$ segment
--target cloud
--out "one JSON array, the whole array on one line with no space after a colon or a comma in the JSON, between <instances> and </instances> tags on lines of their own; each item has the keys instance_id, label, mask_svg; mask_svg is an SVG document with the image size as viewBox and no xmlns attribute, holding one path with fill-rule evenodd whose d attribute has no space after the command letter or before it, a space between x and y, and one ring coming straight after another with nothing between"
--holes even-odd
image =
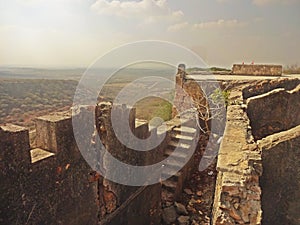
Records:
<instances>
[{"instance_id":1,"label":"cloud","mask_svg":"<svg viewBox=\"0 0 300 225\"><path fill-rule=\"evenodd\" d=\"M190 24L187 22L181 22L183 23L179 23L169 26L167 30L173 32L180 31L178 30L183 30L185 28L189 27Z\"/></svg>"},{"instance_id":2,"label":"cloud","mask_svg":"<svg viewBox=\"0 0 300 225\"><path fill-rule=\"evenodd\" d=\"M240 28L246 26L247 24L246 22L242 22L235 19L231 20L228 20L221 19L214 21L210 21L198 23L191 24L187 22L178 23L170 26L168 27L168 31L174 32L189 28L190 29L197 29L195 30L202 29L221 28Z\"/></svg>"},{"instance_id":3,"label":"cloud","mask_svg":"<svg viewBox=\"0 0 300 225\"><path fill-rule=\"evenodd\" d=\"M235 19L231 20L228 20L220 19L216 21L213 21L205 22L194 24L194 28L199 29L216 28L230 28L243 27L247 24L245 22L241 22Z\"/></svg>"},{"instance_id":4,"label":"cloud","mask_svg":"<svg viewBox=\"0 0 300 225\"><path fill-rule=\"evenodd\" d=\"M163 20L180 20L184 15L182 11L178 10L172 10L169 6L166 0L153 0L131 1L123 1L115 0L111 1L105 0L98 0L90 7L101 15L111 15L124 18L142 18L145 22L149 23L158 21Z\"/></svg>"}]
</instances>

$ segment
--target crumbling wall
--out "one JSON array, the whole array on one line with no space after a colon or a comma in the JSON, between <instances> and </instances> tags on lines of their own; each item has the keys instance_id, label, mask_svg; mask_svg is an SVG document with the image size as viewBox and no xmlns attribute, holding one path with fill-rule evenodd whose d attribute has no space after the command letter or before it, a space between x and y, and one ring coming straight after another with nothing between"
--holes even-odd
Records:
<instances>
[{"instance_id":1,"label":"crumbling wall","mask_svg":"<svg viewBox=\"0 0 300 225\"><path fill-rule=\"evenodd\" d=\"M253 225L260 224L261 216L261 209L260 198L261 190L259 186L259 177L262 172L262 168L260 154L255 143L253 141L251 137L251 131L248 129L249 125L249 121L243 108L239 105L228 106L227 118L227 122L223 139L220 147L217 165L217 173L218 171L213 209L213 225L220 225L250 224Z\"/></svg>"},{"instance_id":2,"label":"crumbling wall","mask_svg":"<svg viewBox=\"0 0 300 225\"><path fill-rule=\"evenodd\" d=\"M147 224L159 224L161 217L161 186L159 183L150 186L140 187L129 186L113 182L104 178L99 183L100 197L100 224L140 224L144 221L147 221ZM114 129L122 129L122 125L113 128L111 117L112 109L120 121L129 121L129 125L134 135L139 138L146 139L150 134L147 122L136 121L135 114L135 109L122 105L113 107L111 103L100 103L96 108L96 126L101 140L107 151L114 157L126 164L141 166L150 165L155 163L161 161L163 155L162 150L164 143L155 149L146 152L136 151L127 147L126 144L120 143L120 137L117 137ZM108 160L105 154L101 156L102 160L103 170L110 173L111 176L117 175L125 178L132 176L129 171L124 170L120 171L117 167ZM123 140L131 141L128 133L120 131L120 135L124 135ZM125 117L129 114L129 118Z\"/></svg>"},{"instance_id":3,"label":"crumbling wall","mask_svg":"<svg viewBox=\"0 0 300 225\"><path fill-rule=\"evenodd\" d=\"M0 218L1 224L86 224L97 224L98 219L97 192L97 183L89 180L91 170L81 156L76 146L72 132L71 115L53 115L38 118L36 126L37 130L37 140L38 148L30 149L29 144L29 138L27 129L9 125L1 127L0 137L1 153L1 181L3 181L3 185L1 185L1 204L0 208L1 212Z\"/></svg>"},{"instance_id":4,"label":"crumbling wall","mask_svg":"<svg viewBox=\"0 0 300 225\"><path fill-rule=\"evenodd\" d=\"M28 129L12 125L1 126L0 132L1 160L0 174L1 182L0 191L1 195L0 204L0 224L72 224L76 225L89 224L141 224L141 221L146 221L150 224L160 224L161 198L161 184L142 187L133 187L115 183L105 179L99 174L91 169L82 156L78 148L73 134L72 119L71 114L66 112L36 118L36 148L30 150ZM105 125L97 128L105 145L113 155L123 161L134 165L151 164L163 154L155 154L162 150L158 148L155 152L146 152L144 156L139 152L130 150L121 145L114 134L111 124L110 111L109 106L100 109L96 108L98 125ZM130 118L132 131L140 138L146 138L149 134L148 124L144 122L135 124L135 111L133 110ZM85 144L95 145L93 136L94 128L90 129L84 122L81 127L84 137ZM110 162L106 160L105 155L99 155L99 163L113 173L119 172L121 176L125 171L118 171L110 166ZM81 107L77 115L83 119L92 114L93 107ZM124 110L132 110L121 106L120 111L120 119L124 119Z\"/></svg>"},{"instance_id":5,"label":"crumbling wall","mask_svg":"<svg viewBox=\"0 0 300 225\"><path fill-rule=\"evenodd\" d=\"M247 103L247 112L249 117L251 121L251 125L254 138L258 140L269 135L289 129L300 124L300 116L299 112L300 104L300 84L294 90L288 91L282 88L276 89L268 93L248 98Z\"/></svg>"},{"instance_id":6,"label":"crumbling wall","mask_svg":"<svg viewBox=\"0 0 300 225\"><path fill-rule=\"evenodd\" d=\"M196 81L191 79L187 79L187 73L179 68L175 78L176 81L175 92L174 102L172 114L174 118L178 113L191 108L198 105L206 106L207 104L205 96L201 87Z\"/></svg>"},{"instance_id":7,"label":"crumbling wall","mask_svg":"<svg viewBox=\"0 0 300 225\"><path fill-rule=\"evenodd\" d=\"M0 126L0 178L1 182L0 189L0 224L25 224L26 221L29 214L29 211L25 204L23 204L24 194L26 190L25 182L29 173L30 161L30 154L29 137L28 130L18 126L10 125Z\"/></svg>"},{"instance_id":8,"label":"crumbling wall","mask_svg":"<svg viewBox=\"0 0 300 225\"><path fill-rule=\"evenodd\" d=\"M300 225L300 218L299 214L300 208L300 166L300 156L299 152L300 148L300 125L290 130L271 135L259 141L259 148L262 153L263 170L263 174L261 178L260 183L262 190L262 202L263 216L262 225L280 224Z\"/></svg>"},{"instance_id":9,"label":"crumbling wall","mask_svg":"<svg viewBox=\"0 0 300 225\"><path fill-rule=\"evenodd\" d=\"M216 96L221 92L217 92L222 89L222 82L216 80L212 74L205 75L207 79L199 80L195 80L190 77L186 72L179 67L175 78L176 82L174 101L172 112L172 116L174 117L177 115L181 116L187 111L193 108L198 110L198 114L200 123L201 131L206 132L211 131L219 135L222 135L224 131L225 109L225 99L222 99L223 96ZM213 126L211 126L212 120L219 120L218 124L215 121ZM212 97L213 94L216 97Z\"/></svg>"},{"instance_id":10,"label":"crumbling wall","mask_svg":"<svg viewBox=\"0 0 300 225\"><path fill-rule=\"evenodd\" d=\"M272 224L299 224L299 217L298 213L300 209L299 192L300 183L299 170L299 165L300 159L299 155L300 139L300 119L299 115L300 101L300 87L298 78L290 80L283 80L273 81L271 87L282 87L263 94L257 95L247 99L247 112L251 122L252 131L254 136L257 141L262 157L263 172L260 181L260 185L262 189L262 208L263 212L262 223L267 225Z\"/></svg>"},{"instance_id":11,"label":"crumbling wall","mask_svg":"<svg viewBox=\"0 0 300 225\"><path fill-rule=\"evenodd\" d=\"M232 74L237 75L249 75L262 76L266 75L273 76L281 76L282 74L282 69L283 69L281 65L260 65L238 64L234 64L232 68Z\"/></svg>"},{"instance_id":12,"label":"crumbling wall","mask_svg":"<svg viewBox=\"0 0 300 225\"><path fill-rule=\"evenodd\" d=\"M247 99L251 97L263 94L279 88L283 88L288 91L289 91L297 87L300 83L300 79L294 78L293 79L289 78L281 78L279 79L263 80L256 82L253 84L249 85L242 90L243 98L243 99Z\"/></svg>"}]
</instances>

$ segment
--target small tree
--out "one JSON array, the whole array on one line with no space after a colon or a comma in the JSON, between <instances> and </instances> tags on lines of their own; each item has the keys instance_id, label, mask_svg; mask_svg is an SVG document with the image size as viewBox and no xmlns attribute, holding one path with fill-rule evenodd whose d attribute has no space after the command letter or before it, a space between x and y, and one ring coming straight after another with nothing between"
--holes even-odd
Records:
<instances>
[{"instance_id":1,"label":"small tree","mask_svg":"<svg viewBox=\"0 0 300 225\"><path fill-rule=\"evenodd\" d=\"M210 131L214 133L221 134L224 132L225 126L226 113L226 109L229 104L229 98L230 92L227 90L221 90L220 88L216 88L211 92L207 92L203 91L203 99L199 100L194 100L194 104L198 112L199 122L198 126L203 133L206 133Z\"/></svg>"}]
</instances>

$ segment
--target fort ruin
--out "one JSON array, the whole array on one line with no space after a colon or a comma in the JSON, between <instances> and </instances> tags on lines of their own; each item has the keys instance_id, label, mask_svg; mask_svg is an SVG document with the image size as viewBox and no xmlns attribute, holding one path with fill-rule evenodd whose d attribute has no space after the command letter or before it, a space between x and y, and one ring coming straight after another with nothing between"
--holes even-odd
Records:
<instances>
[{"instance_id":1,"label":"fort ruin","mask_svg":"<svg viewBox=\"0 0 300 225\"><path fill-rule=\"evenodd\" d=\"M0 224L70 224L74 225L91 224L131 225L150 224L190 224L194 222L181 218L177 208L186 182L198 168L199 160L192 156L185 166L167 180L150 186L134 187L119 184L109 181L91 169L82 156L75 141L72 126L72 117L69 111L37 118L35 147L31 147L28 129L8 124L0 127L1 164L0 211ZM226 127L219 127L213 137L221 141L218 146L216 187L214 191L213 204L209 222L203 220L203 224L223 225L246 224L256 225L287 224L299 224L300 198L299 194L300 184L300 158L299 154L300 144L300 79L286 77L276 78L281 75L279 67L266 67L268 72L264 73L257 66L244 73L244 69L233 69L232 74L242 70L244 75L273 75L268 79L252 82L243 77L238 81L233 81L228 74L223 79L211 80L211 84L223 87L231 85L230 103L227 108L226 119ZM95 111L96 130L102 142L113 156L132 165L150 165L160 161L171 155L181 139L187 141L181 148L183 153L175 155L177 161L184 159L188 151L194 147L208 163L212 163L211 155L202 151L196 136L205 135L200 129L190 126L196 122L194 117L187 116L179 119L174 109L172 120L165 122L167 128L165 140L156 149L138 154L120 143L112 128L110 116L112 107L111 103L103 102L94 107L81 107L77 115L83 119ZM181 87L200 105L207 105L199 85L203 88L203 75L189 76L183 69L179 69L176 78L176 84ZM148 121L142 121L135 117L135 110L126 106L118 106L118 112L121 119L129 110L131 131L139 138L146 139L150 134ZM105 155L100 155L104 169L113 173L117 173L107 160ZM91 141L94 130L86 129L87 143L97 149L99 143ZM175 97L179 107L184 107L185 94L176 90ZM170 161L166 167L176 169L176 161ZM208 117L207 132L212 132ZM160 135L160 126L156 130Z\"/></svg>"}]
</instances>

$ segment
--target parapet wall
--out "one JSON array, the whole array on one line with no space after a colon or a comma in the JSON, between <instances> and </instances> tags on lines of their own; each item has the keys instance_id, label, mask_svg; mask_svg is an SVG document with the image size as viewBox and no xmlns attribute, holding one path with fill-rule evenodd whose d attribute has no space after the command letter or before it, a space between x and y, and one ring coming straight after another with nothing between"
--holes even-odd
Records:
<instances>
[{"instance_id":1,"label":"parapet wall","mask_svg":"<svg viewBox=\"0 0 300 225\"><path fill-rule=\"evenodd\" d=\"M260 185L262 189L262 209L263 211L262 224L299 224L300 217L299 216L300 203L299 199L300 177L299 165L300 161L299 151L300 147L300 119L299 115L300 101L300 89L299 80L294 80L290 81L279 81L282 88L274 89L267 93L248 98L247 101L247 112L251 121L252 132L257 140L260 151L262 155L263 173L260 181Z\"/></svg>"},{"instance_id":2,"label":"parapet wall","mask_svg":"<svg viewBox=\"0 0 300 225\"><path fill-rule=\"evenodd\" d=\"M257 140L272 134L282 131L287 130L300 124L300 116L299 112L300 106L300 84L294 90L288 91L283 88L276 89L265 94L260 95L252 97L247 100L247 112L250 119L254 138Z\"/></svg>"},{"instance_id":3,"label":"parapet wall","mask_svg":"<svg viewBox=\"0 0 300 225\"><path fill-rule=\"evenodd\" d=\"M36 123L36 148L31 149L29 143L29 133L27 129L12 125L0 126L0 146L1 150L0 157L0 177L1 181L0 192L0 224L67 224L78 225L87 224L91 225L102 224L140 224L145 220L153 224L160 224L161 197L160 193L161 185L159 184L139 188L116 184L105 179L99 174L92 170L83 158L79 151L73 134L72 119L70 113L61 113L37 118ZM150 162L156 158L150 155L145 158L137 154L132 157L133 152L126 152L114 137L112 127L104 127L108 132L104 139L112 154L119 157L129 163L137 164L145 160ZM146 137L149 131L147 123L142 123L135 127L135 112L133 111L131 119L133 132L140 137ZM104 107L97 116L106 125L111 125L109 112ZM77 116L84 116L92 113L91 108L82 107ZM93 143L92 130L86 130L82 126L84 133L88 133L87 143ZM114 168L109 168L109 162L105 162L105 157L97 159L105 164L112 172L116 172ZM120 116L125 113L121 109ZM146 204L142 201L147 200ZM123 110L131 110L127 108Z\"/></svg>"},{"instance_id":4,"label":"parapet wall","mask_svg":"<svg viewBox=\"0 0 300 225\"><path fill-rule=\"evenodd\" d=\"M263 174L261 178L260 183L262 190L262 203L263 215L262 224L266 225L273 224L290 224L295 225L299 224L300 218L299 212L300 208L300 161L300 157L299 153L300 147L300 126L298 126L289 130L271 135L259 141L259 148L262 153L263 170Z\"/></svg>"},{"instance_id":5,"label":"parapet wall","mask_svg":"<svg viewBox=\"0 0 300 225\"><path fill-rule=\"evenodd\" d=\"M36 128L39 135L37 140L38 148L30 149L29 144L29 135L27 129L10 125L2 126L0 134L1 156L1 181L3 182L0 188L1 195L0 218L0 224L82 224L87 222L90 224L96 224L98 219L97 216L98 209L97 202L97 183L89 181L90 172L90 168L81 157L72 134L71 117L68 115L56 115L38 118Z\"/></svg>"},{"instance_id":6,"label":"parapet wall","mask_svg":"<svg viewBox=\"0 0 300 225\"><path fill-rule=\"evenodd\" d=\"M133 134L140 138L147 138L149 135L149 128L147 122L136 121L135 113L135 109L121 105L113 107L111 103L107 102L103 102L98 104L96 108L96 127L102 142L106 149L105 154L100 156L101 158L103 170L111 176L115 176L127 178L132 176L129 171L121 170L107 158L107 154L111 154L115 158L126 164L142 166L152 164L156 161L160 161L162 155L161 146L151 151L142 152L133 150L127 147L126 144L120 142L120 138L123 140L132 141L128 133L121 130L119 134L124 137L116 136L114 129L122 129L127 120ZM145 187L136 187L119 184L103 178L99 184L100 196L100 224L129 224L138 225L145 220L150 223L156 224L160 223L161 207L161 187L160 183ZM113 128L111 117L112 109L118 118L120 124L117 128ZM140 203L144 200L142 198L148 199L147 204ZM129 115L129 121L127 116L125 115Z\"/></svg>"},{"instance_id":7,"label":"parapet wall","mask_svg":"<svg viewBox=\"0 0 300 225\"><path fill-rule=\"evenodd\" d=\"M299 224L299 217L298 213L300 208L299 193L300 181L299 172L300 122L299 117L300 91L299 80L274 80L270 85L257 85L255 90L248 87L243 90L243 94L250 93L251 97L228 107L226 129L219 152L217 168L218 173L213 210L213 225L248 224L252 225L261 224L265 225L278 224ZM275 89L278 85L288 88ZM266 87L269 92L261 94Z\"/></svg>"},{"instance_id":8,"label":"parapet wall","mask_svg":"<svg viewBox=\"0 0 300 225\"><path fill-rule=\"evenodd\" d=\"M260 200L261 190L259 186L259 177L261 176L262 170L261 157L256 145L251 138L251 135L248 130L249 122L244 109L239 105L228 106L227 118L227 122L223 139L220 147L217 166L217 171L218 171L213 210L213 225L220 225L250 224L253 225L260 224L261 218L261 204Z\"/></svg>"},{"instance_id":9,"label":"parapet wall","mask_svg":"<svg viewBox=\"0 0 300 225\"><path fill-rule=\"evenodd\" d=\"M281 76L282 74L282 69L283 69L281 65L254 65L238 64L234 64L232 70L232 74L237 75L245 75L264 76Z\"/></svg>"}]
</instances>

